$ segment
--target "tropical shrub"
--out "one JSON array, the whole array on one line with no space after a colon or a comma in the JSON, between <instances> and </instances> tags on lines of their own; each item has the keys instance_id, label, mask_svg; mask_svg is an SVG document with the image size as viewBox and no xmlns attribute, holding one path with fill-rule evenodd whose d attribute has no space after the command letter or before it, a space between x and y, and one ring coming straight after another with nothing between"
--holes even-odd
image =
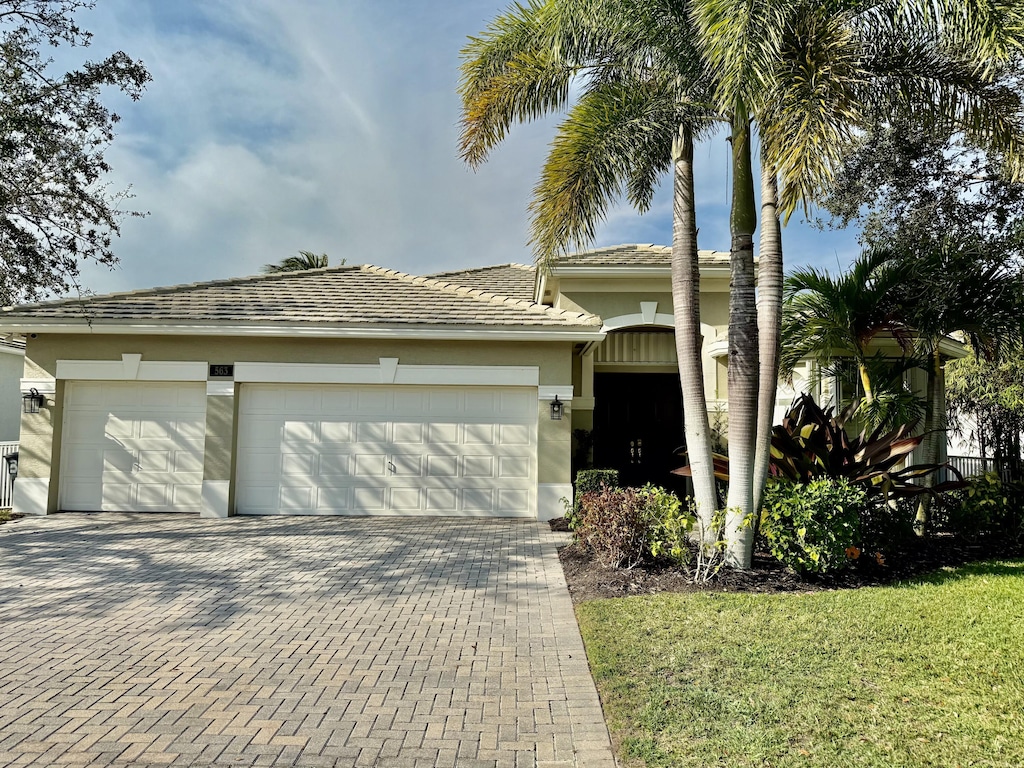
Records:
<instances>
[{"instance_id":1,"label":"tropical shrub","mask_svg":"<svg viewBox=\"0 0 1024 768\"><path fill-rule=\"evenodd\" d=\"M864 555L882 564L900 549L920 538L915 531L915 521L918 497L886 498L876 495L867 497L861 515L861 541L859 545Z\"/></svg>"},{"instance_id":2,"label":"tropical shrub","mask_svg":"<svg viewBox=\"0 0 1024 768\"><path fill-rule=\"evenodd\" d=\"M820 573L842 569L860 541L860 519L867 495L864 489L855 486L845 479L818 478L806 483L774 482L767 486L764 495L760 531L771 554L795 571Z\"/></svg>"},{"instance_id":3,"label":"tropical shrub","mask_svg":"<svg viewBox=\"0 0 1024 768\"><path fill-rule=\"evenodd\" d=\"M646 505L646 513L650 521L650 527L648 531L650 554L655 557L666 557L681 565L689 564L693 553L690 543L690 537L697 523L697 518L692 499L688 499L685 505L675 494L663 488L649 484L640 490Z\"/></svg>"},{"instance_id":4,"label":"tropical shrub","mask_svg":"<svg viewBox=\"0 0 1024 768\"><path fill-rule=\"evenodd\" d=\"M987 473L968 480L965 488L950 494L937 509L936 524L941 529L970 540L988 537L1001 537L1009 543L1024 541L1024 483L1004 483L996 473Z\"/></svg>"},{"instance_id":5,"label":"tropical shrub","mask_svg":"<svg viewBox=\"0 0 1024 768\"><path fill-rule=\"evenodd\" d=\"M802 394L794 402L781 424L772 428L770 475L776 479L805 484L817 478L845 479L850 483L861 487L870 496L890 500L930 493L937 494L963 487L964 482L955 469L944 464L918 464L903 466L904 461L923 440L923 436L911 436L915 423L905 424L888 431L881 428L852 435L847 432L859 406L854 403L835 416L831 407L822 409L809 394ZM944 468L955 474L958 479L935 484L930 489L918 482ZM729 479L728 457L716 454L713 458L715 476L725 482ZM687 466L672 473L689 477L691 469Z\"/></svg>"},{"instance_id":6,"label":"tropical shrub","mask_svg":"<svg viewBox=\"0 0 1024 768\"><path fill-rule=\"evenodd\" d=\"M665 557L681 565L689 564L692 552L689 537L697 521L691 504L684 505L673 492L649 484L640 489L628 488L613 488L603 484L598 491L589 491L579 496L581 513L576 532L578 542L592 551L602 561L612 566L630 568L646 559Z\"/></svg>"},{"instance_id":7,"label":"tropical shrub","mask_svg":"<svg viewBox=\"0 0 1024 768\"><path fill-rule=\"evenodd\" d=\"M812 480L824 477L847 480L851 484L861 487L869 496L880 496L886 500L928 493L938 493L963 487L963 479L935 484L930 490L916 482L940 470L947 465L931 464L902 465L911 452L921 444L924 436L911 436L915 423L905 424L888 431L881 428L851 436L846 430L857 411L857 404L850 406L837 416L833 416L833 408L822 409L809 394L802 394L795 402L782 423L773 428L771 451L771 474L794 483L808 483Z\"/></svg>"},{"instance_id":8,"label":"tropical shrub","mask_svg":"<svg viewBox=\"0 0 1024 768\"><path fill-rule=\"evenodd\" d=\"M603 485L596 491L587 491L578 495L580 514L575 530L578 543L592 551L599 560L614 567L632 568L641 563L649 551L649 544L654 521L649 511L650 503L646 493L632 488L619 489Z\"/></svg>"},{"instance_id":9,"label":"tropical shrub","mask_svg":"<svg viewBox=\"0 0 1024 768\"><path fill-rule=\"evenodd\" d=\"M571 530L576 530L580 519L581 500L584 494L596 491L600 491L602 487L619 488L619 471L614 469L587 469L578 471L576 477L574 501L571 510L567 509L566 522Z\"/></svg>"}]
</instances>

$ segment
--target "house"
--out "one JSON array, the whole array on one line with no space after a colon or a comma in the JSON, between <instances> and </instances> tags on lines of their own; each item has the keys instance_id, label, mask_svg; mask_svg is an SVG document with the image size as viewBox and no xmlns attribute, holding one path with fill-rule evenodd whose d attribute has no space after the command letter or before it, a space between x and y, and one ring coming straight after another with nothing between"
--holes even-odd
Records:
<instances>
[{"instance_id":1,"label":"house","mask_svg":"<svg viewBox=\"0 0 1024 768\"><path fill-rule=\"evenodd\" d=\"M22 397L20 383L24 368L25 346L24 341L11 339L0 339L0 444L7 445L17 443L19 438ZM7 470L1 463L0 469Z\"/></svg>"},{"instance_id":2,"label":"house","mask_svg":"<svg viewBox=\"0 0 1024 768\"><path fill-rule=\"evenodd\" d=\"M594 463L619 468L628 482L667 481L683 442L670 284L669 247L626 244L560 258L547 273L514 263L419 277L371 266L349 266L242 278L34 304L0 310L0 331L27 339L23 392L33 387L46 398L38 413L21 414L21 463L14 501L17 512L43 514L62 510L187 511L218 518L234 514L359 514L505 516L547 519L563 513L562 499L572 496L573 465L592 436ZM705 387L713 415L725 412L728 305L728 253L700 252ZM794 392L782 391L779 401L783 410Z\"/></svg>"}]
</instances>

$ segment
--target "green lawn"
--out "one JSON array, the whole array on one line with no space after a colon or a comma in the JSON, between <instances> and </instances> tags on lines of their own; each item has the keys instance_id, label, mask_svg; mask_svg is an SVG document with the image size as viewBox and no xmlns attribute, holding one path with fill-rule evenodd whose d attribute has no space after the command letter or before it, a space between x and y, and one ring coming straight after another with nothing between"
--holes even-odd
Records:
<instances>
[{"instance_id":1,"label":"green lawn","mask_svg":"<svg viewBox=\"0 0 1024 768\"><path fill-rule=\"evenodd\" d=\"M978 563L892 587L805 594L674 594L587 602L577 606L578 617L611 730L628 766L870 766L910 768L918 766L1024 766L1024 561Z\"/></svg>"}]
</instances>

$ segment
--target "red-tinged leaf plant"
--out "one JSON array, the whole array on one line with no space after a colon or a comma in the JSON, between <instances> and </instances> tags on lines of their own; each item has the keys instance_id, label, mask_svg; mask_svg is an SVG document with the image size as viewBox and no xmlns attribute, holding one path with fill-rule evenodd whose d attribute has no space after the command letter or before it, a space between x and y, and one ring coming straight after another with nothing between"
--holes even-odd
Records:
<instances>
[{"instance_id":1,"label":"red-tinged leaf plant","mask_svg":"<svg viewBox=\"0 0 1024 768\"><path fill-rule=\"evenodd\" d=\"M806 392L796 399L782 423L772 428L770 476L775 479L804 484L821 477L847 480L850 484L862 487L869 497L878 496L887 500L960 489L965 485L962 475L949 464L903 464L924 439L923 435L912 435L916 421L888 430L880 428L870 431L866 428L853 435L848 430L859 406L855 402L835 416L833 407L823 408ZM916 482L944 468L956 478L927 487ZM729 470L727 457L714 455L715 475L727 482ZM689 476L689 466L674 470L675 474Z\"/></svg>"}]
</instances>

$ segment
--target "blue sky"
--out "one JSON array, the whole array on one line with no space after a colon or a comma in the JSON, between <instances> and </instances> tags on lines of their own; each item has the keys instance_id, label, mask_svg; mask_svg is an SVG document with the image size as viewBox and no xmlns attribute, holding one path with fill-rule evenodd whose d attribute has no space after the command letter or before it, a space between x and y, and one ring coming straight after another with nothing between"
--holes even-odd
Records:
<instances>
[{"instance_id":1,"label":"blue sky","mask_svg":"<svg viewBox=\"0 0 1024 768\"><path fill-rule=\"evenodd\" d=\"M134 208L151 212L145 219L126 219L116 251L122 262L116 271L88 267L83 274L84 285L96 293L248 275L301 249L328 253L334 263L345 257L349 264L372 263L417 274L513 261L529 263L527 204L553 132L553 121L516 128L485 166L472 172L457 157L459 105L456 93L460 47L507 5L503 2L448 0L433 3L383 0L100 0L96 9L80 16L84 26L94 32L93 58L120 48L147 64L154 80L139 103L110 98L123 119L109 155L114 188L132 185ZM701 248L728 250L728 156L722 139L697 148L698 219ZM854 232L822 233L795 217L783 234L787 265L845 266L857 252ZM668 185L642 218L625 205L614 210L598 233L597 245L631 242L668 244L672 235Z\"/></svg>"}]
</instances>

